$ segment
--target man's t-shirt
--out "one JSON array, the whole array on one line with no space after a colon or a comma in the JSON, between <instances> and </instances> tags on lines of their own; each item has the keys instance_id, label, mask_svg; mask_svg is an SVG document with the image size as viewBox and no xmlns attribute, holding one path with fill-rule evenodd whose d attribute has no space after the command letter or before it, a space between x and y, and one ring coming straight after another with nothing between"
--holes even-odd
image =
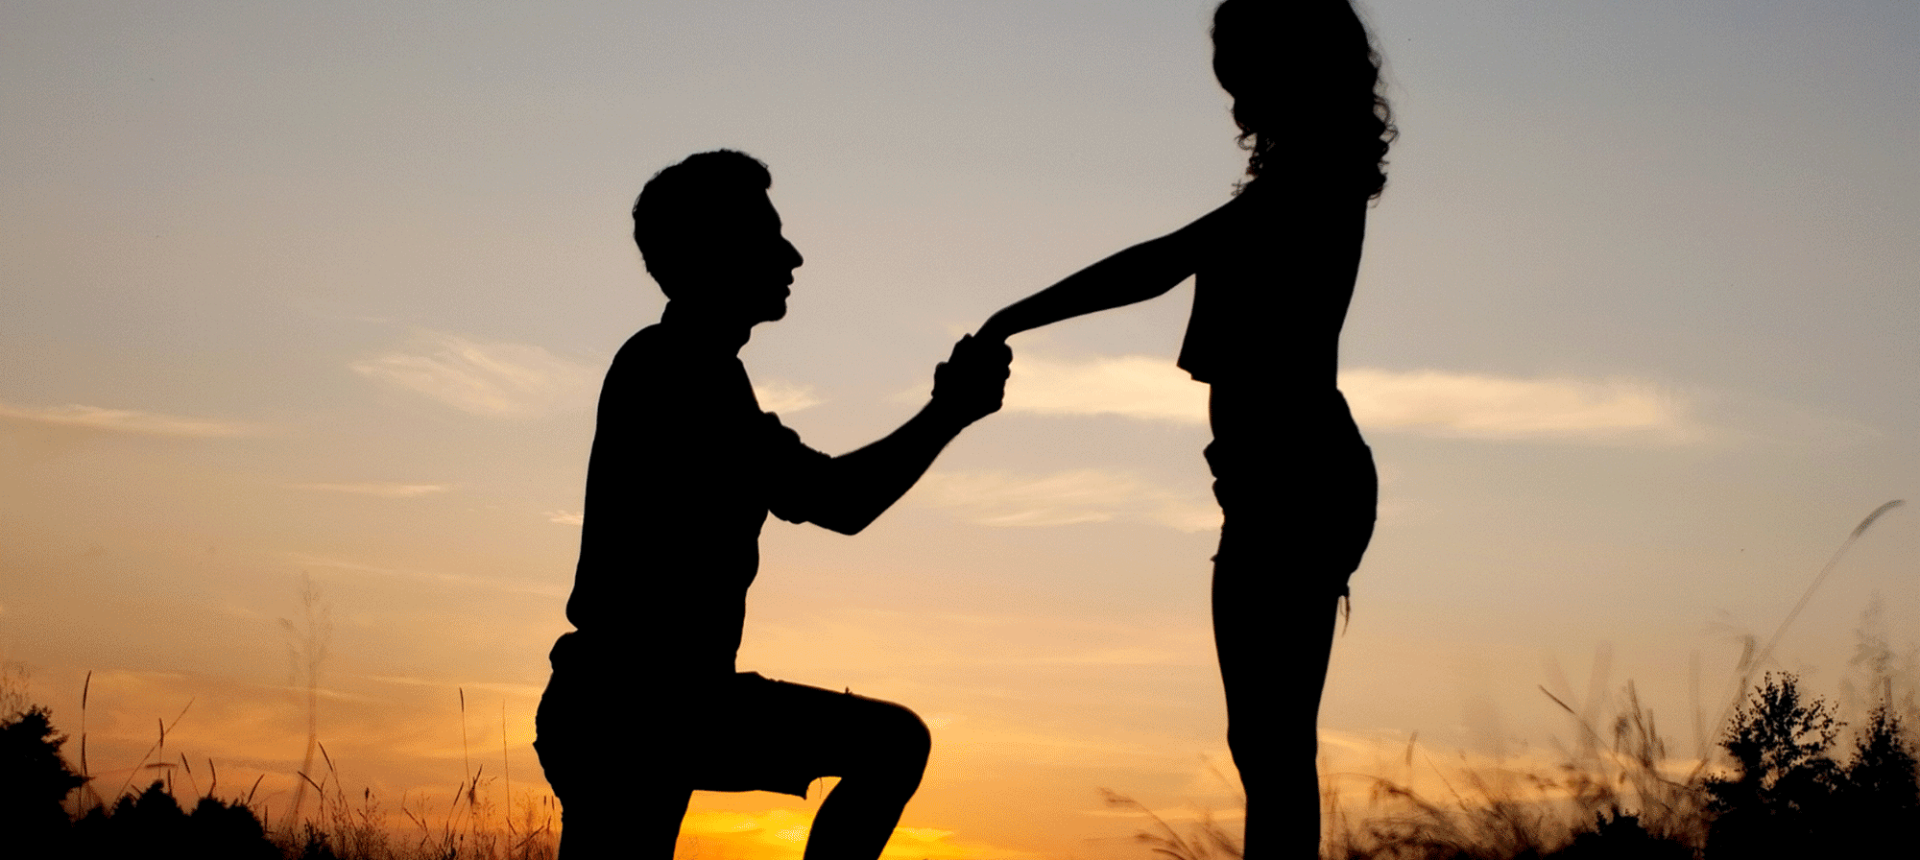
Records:
<instances>
[{"instance_id":1,"label":"man's t-shirt","mask_svg":"<svg viewBox=\"0 0 1920 860\"><path fill-rule=\"evenodd\" d=\"M761 412L737 352L742 343L696 330L669 305L661 323L637 332L617 353L602 388L588 473L581 551L567 614L589 654L627 669L696 680L732 674L744 624L746 594L758 570L758 536L768 513L797 524L810 518L807 503L830 457L806 446L771 413Z\"/></svg>"}]
</instances>

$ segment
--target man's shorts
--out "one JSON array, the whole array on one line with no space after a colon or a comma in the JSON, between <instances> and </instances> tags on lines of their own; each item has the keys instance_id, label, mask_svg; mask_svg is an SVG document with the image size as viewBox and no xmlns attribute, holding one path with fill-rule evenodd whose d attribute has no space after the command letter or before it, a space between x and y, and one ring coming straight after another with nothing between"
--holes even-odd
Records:
<instances>
[{"instance_id":1,"label":"man's shorts","mask_svg":"<svg viewBox=\"0 0 1920 860\"><path fill-rule=\"evenodd\" d=\"M585 797L630 791L635 779L672 790L744 791L765 790L805 797L810 783L822 777L843 775L846 751L862 747L862 736L878 722L912 715L899 705L857 695L771 679L747 671L710 680L669 682L589 670L558 662L539 707L535 747L550 784L564 805L570 796Z\"/></svg>"}]
</instances>

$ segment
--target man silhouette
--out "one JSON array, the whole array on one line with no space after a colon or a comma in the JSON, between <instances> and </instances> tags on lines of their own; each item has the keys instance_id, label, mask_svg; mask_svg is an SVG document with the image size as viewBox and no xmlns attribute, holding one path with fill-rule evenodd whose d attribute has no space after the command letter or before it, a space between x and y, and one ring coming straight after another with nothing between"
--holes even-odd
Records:
<instances>
[{"instance_id":1,"label":"man silhouette","mask_svg":"<svg viewBox=\"0 0 1920 860\"><path fill-rule=\"evenodd\" d=\"M843 534L856 534L904 494L962 428L999 408L1011 355L1004 346L963 339L936 372L933 398L915 417L883 439L838 458L808 448L771 413L761 412L738 354L756 324L782 319L800 254L781 234L781 222L767 195L772 179L764 165L743 153L724 150L693 155L649 180L634 206L634 234L647 268L669 299L660 322L635 334L618 352L603 383L588 474L581 552L566 615L576 630L561 636L550 654L553 672L538 712L536 750L564 813L563 857L573 860L623 853L669 860L692 790L770 790L804 797L809 782L826 775L842 778L819 809L805 855L808 860L866 860L879 855L922 776L930 743L924 723L901 705L735 671L748 589L758 570L758 534L769 512L792 523L810 522Z\"/></svg>"}]
</instances>

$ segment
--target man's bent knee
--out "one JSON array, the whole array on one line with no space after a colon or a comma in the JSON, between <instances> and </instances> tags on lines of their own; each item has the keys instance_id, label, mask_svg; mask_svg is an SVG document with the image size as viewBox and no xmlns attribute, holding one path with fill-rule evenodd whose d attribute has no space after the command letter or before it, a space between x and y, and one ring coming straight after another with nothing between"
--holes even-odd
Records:
<instances>
[{"instance_id":1,"label":"man's bent knee","mask_svg":"<svg viewBox=\"0 0 1920 860\"><path fill-rule=\"evenodd\" d=\"M923 720L911 710L901 705L869 699L872 707L859 728L859 742L868 747L867 754L858 757L866 764L861 775L901 782L909 792L917 787L924 772L931 750L931 734Z\"/></svg>"},{"instance_id":2,"label":"man's bent knee","mask_svg":"<svg viewBox=\"0 0 1920 860\"><path fill-rule=\"evenodd\" d=\"M915 713L904 706L892 705L886 722L885 735L894 756L904 765L910 765L916 773L924 769L931 751L931 733L923 720Z\"/></svg>"}]
</instances>

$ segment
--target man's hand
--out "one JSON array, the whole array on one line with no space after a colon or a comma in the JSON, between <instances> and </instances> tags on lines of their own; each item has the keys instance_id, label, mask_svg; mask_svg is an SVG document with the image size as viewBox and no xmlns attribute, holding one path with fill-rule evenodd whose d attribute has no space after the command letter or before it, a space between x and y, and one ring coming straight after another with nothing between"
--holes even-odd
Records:
<instances>
[{"instance_id":1,"label":"man's hand","mask_svg":"<svg viewBox=\"0 0 1920 860\"><path fill-rule=\"evenodd\" d=\"M949 359L936 367L933 397L935 404L966 423L972 423L1001 408L1012 359L1011 351L1004 342L979 339L967 334L956 344Z\"/></svg>"}]
</instances>

